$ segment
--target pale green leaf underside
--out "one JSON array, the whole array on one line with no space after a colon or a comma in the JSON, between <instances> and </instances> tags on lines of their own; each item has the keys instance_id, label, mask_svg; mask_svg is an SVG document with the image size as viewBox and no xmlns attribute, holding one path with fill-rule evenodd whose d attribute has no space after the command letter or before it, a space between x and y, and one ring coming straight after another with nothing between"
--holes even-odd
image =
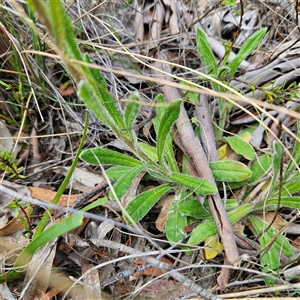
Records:
<instances>
[{"instance_id":1,"label":"pale green leaf underside","mask_svg":"<svg viewBox=\"0 0 300 300\"><path fill-rule=\"evenodd\" d=\"M171 185L165 184L164 184L149 190L140 194L131 200L125 209L133 221L134 222L138 222L139 221L144 217L160 198L172 189ZM133 223L132 222L124 213L124 217L127 223L129 224Z\"/></svg>"},{"instance_id":2,"label":"pale green leaf underside","mask_svg":"<svg viewBox=\"0 0 300 300\"><path fill-rule=\"evenodd\" d=\"M100 148L93 148L85 150L80 154L80 159L81 159L86 162L93 165L99 165L100 163L106 165L111 165L124 166L133 167L141 165L141 162L136 159L133 158L123 154L111 150Z\"/></svg>"}]
</instances>

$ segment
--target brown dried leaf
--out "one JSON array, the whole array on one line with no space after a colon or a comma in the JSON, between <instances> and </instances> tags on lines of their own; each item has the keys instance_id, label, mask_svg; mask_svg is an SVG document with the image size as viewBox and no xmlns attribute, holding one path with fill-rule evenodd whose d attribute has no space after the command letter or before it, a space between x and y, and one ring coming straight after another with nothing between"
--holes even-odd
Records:
<instances>
[{"instance_id":1,"label":"brown dried leaf","mask_svg":"<svg viewBox=\"0 0 300 300\"><path fill-rule=\"evenodd\" d=\"M156 204L156 207L161 207L161 210L159 215L155 223L158 230L162 232L165 232L165 228L166 222L171 205L174 198L174 195L168 195L164 197Z\"/></svg>"}]
</instances>

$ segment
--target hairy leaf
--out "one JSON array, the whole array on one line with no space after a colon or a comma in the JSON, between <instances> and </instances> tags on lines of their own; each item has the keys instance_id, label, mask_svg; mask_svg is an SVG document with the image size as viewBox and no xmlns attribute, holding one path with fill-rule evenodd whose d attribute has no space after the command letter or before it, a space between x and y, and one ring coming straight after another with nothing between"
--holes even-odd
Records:
<instances>
[{"instance_id":1,"label":"hairy leaf","mask_svg":"<svg viewBox=\"0 0 300 300\"><path fill-rule=\"evenodd\" d=\"M169 211L168 216L166 223L166 234L168 241L173 242L177 242L182 239L185 235L184 230L184 228L187 224L187 217L178 210L179 205L183 202L182 196L184 191L180 190L176 192L176 194L172 203L171 207Z\"/></svg>"},{"instance_id":2,"label":"hairy leaf","mask_svg":"<svg viewBox=\"0 0 300 300\"><path fill-rule=\"evenodd\" d=\"M93 165L99 165L99 163L106 165L113 165L124 166L133 167L141 165L141 162L136 159L133 158L123 154L111 150L100 148L93 148L85 150L80 154L80 159L81 159L86 162Z\"/></svg>"},{"instance_id":3,"label":"hairy leaf","mask_svg":"<svg viewBox=\"0 0 300 300\"><path fill-rule=\"evenodd\" d=\"M248 160L253 160L255 153L253 147L247 142L242 138L238 136L233 136L235 137L229 137L223 138L230 146L236 153L241 155Z\"/></svg>"},{"instance_id":4,"label":"hairy leaf","mask_svg":"<svg viewBox=\"0 0 300 300\"><path fill-rule=\"evenodd\" d=\"M202 195L212 195L216 193L217 191L216 187L209 181L207 179L203 179L196 177L195 177L188 175L177 173L174 172L169 175L170 180L177 183L187 187L197 194Z\"/></svg>"},{"instance_id":5,"label":"hairy leaf","mask_svg":"<svg viewBox=\"0 0 300 300\"><path fill-rule=\"evenodd\" d=\"M123 214L126 221L129 224L140 221L149 211L161 197L168 193L172 188L170 185L166 184L157 187L144 192L132 199L126 207L125 210L129 215L131 218L130 220L127 215Z\"/></svg>"},{"instance_id":6,"label":"hairy leaf","mask_svg":"<svg viewBox=\"0 0 300 300\"><path fill-rule=\"evenodd\" d=\"M207 238L216 234L217 234L218 231L214 220L208 220L199 225L193 230L190 238L188 242L188 244L195 245L197 245ZM252 204L248 204L241 206L233 210L228 213L228 217L231 224L233 224L243 217L247 215L251 212L252 208Z\"/></svg>"},{"instance_id":7,"label":"hairy leaf","mask_svg":"<svg viewBox=\"0 0 300 300\"><path fill-rule=\"evenodd\" d=\"M130 169L129 171L119 178L117 182L115 183L113 187L116 195L119 198L126 194L136 176L144 169L144 165L140 165ZM111 190L109 194L109 195L111 199L114 199L114 192L113 194Z\"/></svg>"},{"instance_id":8,"label":"hairy leaf","mask_svg":"<svg viewBox=\"0 0 300 300\"><path fill-rule=\"evenodd\" d=\"M258 46L265 34L267 30L267 28L262 28L250 36L239 51L236 57L229 63L230 70L229 77L233 77L237 70L243 60L247 58L247 56L251 54L254 49Z\"/></svg>"},{"instance_id":9,"label":"hairy leaf","mask_svg":"<svg viewBox=\"0 0 300 300\"><path fill-rule=\"evenodd\" d=\"M262 175L266 174L267 171L271 164L271 159L269 155L268 154L264 154L260 156L254 162L251 167L252 174L250 179L248 183L252 183L258 180Z\"/></svg>"},{"instance_id":10,"label":"hairy leaf","mask_svg":"<svg viewBox=\"0 0 300 300\"><path fill-rule=\"evenodd\" d=\"M167 136L170 132L173 126L179 115L180 110L180 106L182 102L181 100L173 100L165 110L163 115L160 121L157 137L157 152L158 158L161 164L162 165L163 165L163 161L162 159L164 147L166 140Z\"/></svg>"},{"instance_id":11,"label":"hairy leaf","mask_svg":"<svg viewBox=\"0 0 300 300\"><path fill-rule=\"evenodd\" d=\"M242 181L249 178L250 177L252 173L250 169L244 164L240 162L227 160L224 160L220 161L210 162L210 167L212 171L214 178L219 181L230 182L235 182Z\"/></svg>"}]
</instances>

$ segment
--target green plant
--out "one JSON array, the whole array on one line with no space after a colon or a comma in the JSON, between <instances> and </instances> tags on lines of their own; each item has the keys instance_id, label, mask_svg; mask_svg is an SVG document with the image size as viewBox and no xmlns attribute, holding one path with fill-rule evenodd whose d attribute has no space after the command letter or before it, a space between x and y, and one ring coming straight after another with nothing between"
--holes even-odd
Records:
<instances>
[{"instance_id":1,"label":"green plant","mask_svg":"<svg viewBox=\"0 0 300 300\"><path fill-rule=\"evenodd\" d=\"M186 156L182 167L177 163L173 147L173 139L175 134L174 123L178 118L182 104L182 99L175 99L168 104L164 100L163 96L159 95L155 98L156 108L156 115L153 121L154 129L156 136L156 144L152 145L139 141L136 132L132 129L140 108L140 97L138 93L133 92L125 107L123 115L117 108L116 102L108 91L106 83L101 74L92 63L88 55L82 56L75 40L72 26L61 3L50 1L47 6L43 1L28 0L27 2L46 26L53 39L62 60L67 69L78 85L78 95L86 105L99 119L103 123L110 128L118 139L127 146L129 154L124 154L104 148L94 148L85 150L79 155L82 160L93 165L110 165L106 172L107 177L115 181L109 196L112 199L120 198L126 194L137 176L141 174L156 183L156 187L139 194L133 198L123 211L124 218L128 224L140 221L150 210L157 201L165 195L170 194L174 195L174 200L168 215L166 226L166 234L170 242L178 242L184 235L184 227L190 222L201 216L203 223L194 229L188 243L192 245L199 244L207 238L217 233L217 228L209 213L195 200L196 196L214 195L219 187L205 178L200 178L189 175ZM246 216L253 225L253 231L257 234L261 233L261 242L262 248L261 261L264 265L268 263L272 270L280 265L274 261L274 253L280 252L279 246L284 244L284 255L291 255L290 246L284 237L280 238L281 244L273 244L271 255L263 256L263 250L277 233L271 225L268 229L265 222L260 222L257 216L257 212L261 212L263 208L273 211L277 209L279 198L281 206L298 207L299 197L287 196L278 187L284 187L288 194L295 194L300 190L295 186L300 174L295 171L295 166L299 161L299 142L296 143L293 155L294 161L281 175L280 171L282 147L278 144L274 144L273 152L266 156L258 156L255 161L255 151L247 141L237 140L242 138L236 137L224 139L236 154L241 156L247 161L252 163L250 168L245 164L239 161L222 160L210 163L210 167L215 179L226 183L226 190L231 190L244 185L249 185L245 195L241 200L231 199L225 205L228 211L229 220L233 224ZM266 30L264 29L252 36L242 48L236 58L225 67L226 57L223 61L222 68L218 68L216 62L204 33L198 30L197 35L197 44L201 58L209 74L215 78L222 76L233 76L241 63L259 43ZM265 189L264 197L255 202L249 200L253 188L259 186L258 182L271 164L274 170L273 179ZM221 120L219 125L221 129L217 131L217 140L222 137L225 121L229 110L227 102L220 97L219 102ZM217 92L225 92L226 88L213 80L212 87Z\"/></svg>"},{"instance_id":2,"label":"green plant","mask_svg":"<svg viewBox=\"0 0 300 300\"><path fill-rule=\"evenodd\" d=\"M83 222L83 212L74 213L46 229L45 229L53 209L49 209L43 216L37 227L30 243L22 250L14 264L14 268L10 271L0 275L0 284L6 282L11 281L21 276L26 270L25 266L30 260L32 255L41 247L58 237L80 226ZM85 141L88 121L87 112L86 115L86 119L82 138L72 164L66 176L54 198L52 204L57 204L67 186L78 161L80 153L83 147ZM17 201L15 201L10 205L18 211L19 209L23 210L23 205ZM29 216L25 213L26 220L21 220L27 222L27 226L30 231L30 223Z\"/></svg>"},{"instance_id":3,"label":"green plant","mask_svg":"<svg viewBox=\"0 0 300 300\"><path fill-rule=\"evenodd\" d=\"M228 60L231 49L231 45L224 46L226 54L219 67L218 64L205 33L200 29L198 27L196 38L198 52L207 72L212 78L218 79L225 85L220 85L217 80L215 81L211 81L211 87L216 92L226 93L230 78L233 78L244 59L246 59L259 44L263 38L268 28L264 28L255 32L243 45L234 59L228 63ZM233 105L221 97L218 97L219 113L220 117L219 118L218 126L215 127L215 133L217 141L222 137L226 122L227 122L229 113ZM198 94L193 92L188 92L186 96L191 101L196 104L199 104ZM187 84L186 82L182 82L183 84ZM204 80L206 82L205 77Z\"/></svg>"},{"instance_id":4,"label":"green plant","mask_svg":"<svg viewBox=\"0 0 300 300\"><path fill-rule=\"evenodd\" d=\"M13 154L6 150L7 151L0 151L0 169L9 175L9 178L12 178L17 177L22 179L24 176L20 174L22 172L23 168L24 167L19 167L17 166L17 162L18 161L14 160Z\"/></svg>"}]
</instances>

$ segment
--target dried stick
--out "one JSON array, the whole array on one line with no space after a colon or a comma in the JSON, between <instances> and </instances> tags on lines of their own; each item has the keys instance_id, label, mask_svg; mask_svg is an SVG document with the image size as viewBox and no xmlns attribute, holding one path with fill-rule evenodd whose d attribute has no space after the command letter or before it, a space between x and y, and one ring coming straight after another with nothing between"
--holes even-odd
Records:
<instances>
[{"instance_id":1,"label":"dried stick","mask_svg":"<svg viewBox=\"0 0 300 300\"><path fill-rule=\"evenodd\" d=\"M206 178L211 182L216 185L214 178L210 169L208 160L201 144L194 132L188 116L182 103L179 117L176 123L177 129L183 145L184 145L185 149L193 163L198 174L202 178ZM229 264L233 265L239 261L239 256L237 247L232 228L218 192L216 194L208 198L209 205L220 235ZM161 53L161 61L154 63L154 67L152 70L153 75L159 77L163 77L163 79L172 82L172 77L167 74L171 74L171 66L163 63L163 60L167 61L167 57ZM169 102L172 100L181 98L180 92L175 88L164 84L160 89L164 95L166 101Z\"/></svg>"}]
</instances>

